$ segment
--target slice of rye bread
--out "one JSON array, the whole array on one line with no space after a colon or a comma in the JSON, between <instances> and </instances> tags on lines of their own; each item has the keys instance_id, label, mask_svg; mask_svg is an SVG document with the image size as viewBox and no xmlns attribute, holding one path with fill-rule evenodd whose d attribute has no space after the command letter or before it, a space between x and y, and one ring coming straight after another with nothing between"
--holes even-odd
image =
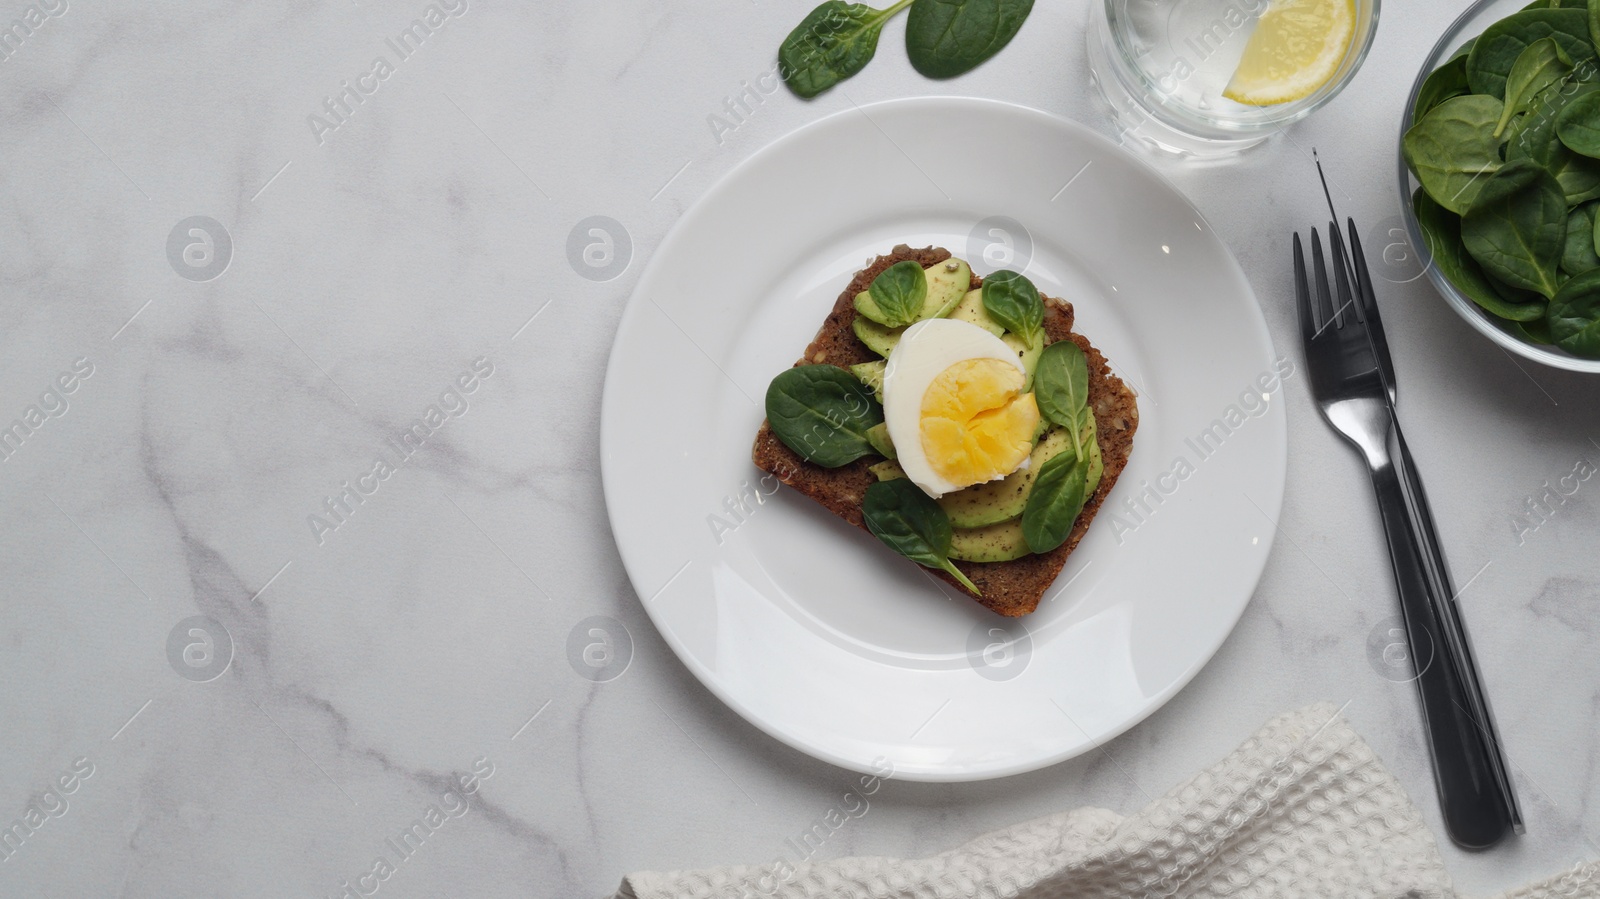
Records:
<instances>
[{"instance_id":1,"label":"slice of rye bread","mask_svg":"<svg viewBox=\"0 0 1600 899\"><path fill-rule=\"evenodd\" d=\"M1019 617L1033 611L1078 544L1126 465L1139 418L1134 393L1111 372L1103 356L1082 335L1071 332L1075 314L1070 303L1046 296L1044 326L1048 342L1071 339L1086 353L1089 373L1089 398L1094 414L1105 469L1099 485L1086 504L1067 540L1054 550L1006 562L985 563L958 561L954 563L983 593L973 598L990 610L1006 617ZM805 461L778 439L764 420L755 440L752 456L754 464L859 528L865 529L860 507L866 489L877 480L868 467L879 460L875 454L831 470ZM927 267L947 260L952 254L941 248L912 249L902 244L857 273L796 365L828 363L843 367L880 358L856 337L851 327L855 316L854 297L890 266L907 258ZM965 594L973 595L943 570L927 569ZM972 276L972 288L981 286L981 277Z\"/></svg>"}]
</instances>

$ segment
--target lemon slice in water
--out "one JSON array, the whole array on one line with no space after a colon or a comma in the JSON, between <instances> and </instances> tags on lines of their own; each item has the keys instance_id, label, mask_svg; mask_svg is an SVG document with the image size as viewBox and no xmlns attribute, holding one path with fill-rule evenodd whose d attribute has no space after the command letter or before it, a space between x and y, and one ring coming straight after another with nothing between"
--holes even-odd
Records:
<instances>
[{"instance_id":1,"label":"lemon slice in water","mask_svg":"<svg viewBox=\"0 0 1600 899\"><path fill-rule=\"evenodd\" d=\"M1354 0L1273 0L1262 14L1223 96L1240 103L1261 106L1291 102L1312 94L1336 74L1352 41L1355 28Z\"/></svg>"}]
</instances>

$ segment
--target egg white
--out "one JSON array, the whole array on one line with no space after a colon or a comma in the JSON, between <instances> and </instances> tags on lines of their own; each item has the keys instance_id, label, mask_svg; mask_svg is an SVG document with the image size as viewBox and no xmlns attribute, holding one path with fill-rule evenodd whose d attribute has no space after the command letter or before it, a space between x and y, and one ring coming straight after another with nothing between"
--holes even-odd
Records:
<instances>
[{"instance_id":1,"label":"egg white","mask_svg":"<svg viewBox=\"0 0 1600 899\"><path fill-rule=\"evenodd\" d=\"M957 319L927 319L909 326L889 356L883 378L885 422L900 465L909 479L932 498L964 488L936 474L922 447L920 425L922 400L933 379L952 365L968 359L994 359L1009 362L1022 371L1026 371L1016 352L999 338L977 325ZM1027 466L1029 458L1025 455L1019 469ZM1011 472L997 474L997 480Z\"/></svg>"}]
</instances>

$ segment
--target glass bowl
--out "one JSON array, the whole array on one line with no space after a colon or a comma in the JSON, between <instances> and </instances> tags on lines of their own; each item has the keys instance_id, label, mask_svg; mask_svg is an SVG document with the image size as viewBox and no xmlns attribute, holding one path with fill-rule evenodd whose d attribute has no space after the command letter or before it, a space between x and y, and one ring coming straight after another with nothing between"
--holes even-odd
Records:
<instances>
[{"instance_id":1,"label":"glass bowl","mask_svg":"<svg viewBox=\"0 0 1600 899\"><path fill-rule=\"evenodd\" d=\"M1600 372L1600 359L1575 356L1556 346L1533 343L1512 330L1511 326L1481 308L1451 283L1432 261L1415 216L1411 198L1419 183L1409 171L1397 141L1398 180L1403 218L1410 244L1422 262L1428 278L1453 309L1470 325L1507 351L1552 367L1579 372ZM1427 77L1469 39L1477 36L1493 23L1527 6L1527 0L1478 0L1447 28L1425 61L1412 87L1405 105L1400 131L1401 138L1410 125L1420 88Z\"/></svg>"}]
</instances>

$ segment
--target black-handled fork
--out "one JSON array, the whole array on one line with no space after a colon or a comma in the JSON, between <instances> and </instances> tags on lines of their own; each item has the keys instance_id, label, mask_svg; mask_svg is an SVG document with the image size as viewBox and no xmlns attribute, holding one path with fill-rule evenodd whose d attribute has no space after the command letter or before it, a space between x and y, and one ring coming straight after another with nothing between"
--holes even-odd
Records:
<instances>
[{"instance_id":1,"label":"black-handled fork","mask_svg":"<svg viewBox=\"0 0 1600 899\"><path fill-rule=\"evenodd\" d=\"M1424 487L1395 412L1397 397L1396 376L1371 277L1355 223L1347 218L1351 268L1357 290L1356 310L1363 320L1387 392L1402 485L1433 590L1436 612L1444 628L1443 638L1451 643L1450 658L1456 661L1470 701L1469 712L1477 723L1515 833L1524 833L1523 822L1486 692L1482 688L1469 638L1456 601L1458 595L1451 578ZM1329 225L1336 265L1343 261L1344 254L1335 224Z\"/></svg>"},{"instance_id":2,"label":"black-handled fork","mask_svg":"<svg viewBox=\"0 0 1600 899\"><path fill-rule=\"evenodd\" d=\"M1315 290L1308 278L1300 235L1294 237L1296 296L1311 390L1323 418L1361 453L1370 471L1388 545L1412 658L1422 666L1415 674L1444 821L1450 838L1463 848L1482 849L1494 845L1517 826L1514 801L1508 802L1497 746L1489 719L1474 712L1473 691L1462 671L1470 669L1470 657L1462 658L1453 623L1440 613L1443 605L1435 595L1432 553L1421 543L1402 477L1389 448L1394 421L1386 379L1368 333L1364 303L1354 302L1343 258L1335 258L1336 303L1330 285L1319 236L1314 228L1311 235ZM1432 638L1432 660L1425 652L1424 634ZM1335 252L1342 248L1335 234Z\"/></svg>"}]
</instances>

